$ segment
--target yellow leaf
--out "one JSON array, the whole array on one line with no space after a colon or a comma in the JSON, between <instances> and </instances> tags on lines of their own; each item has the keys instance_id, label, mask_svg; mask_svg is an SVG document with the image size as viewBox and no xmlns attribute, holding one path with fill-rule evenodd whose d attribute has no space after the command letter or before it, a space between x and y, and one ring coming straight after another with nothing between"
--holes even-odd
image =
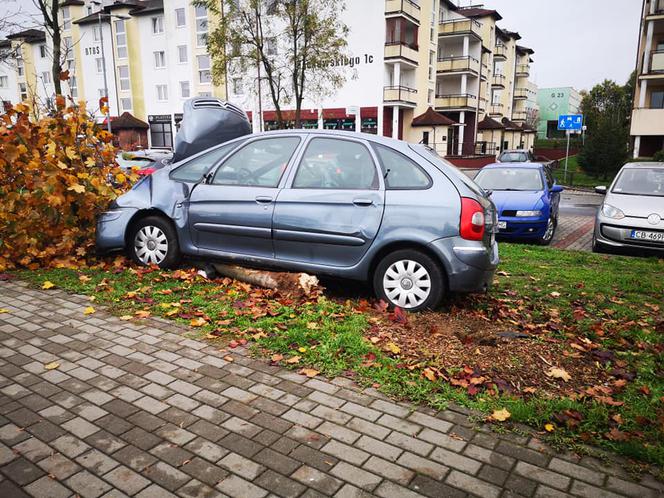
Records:
<instances>
[{"instance_id":1,"label":"yellow leaf","mask_svg":"<svg viewBox=\"0 0 664 498\"><path fill-rule=\"evenodd\" d=\"M118 173L115 177L116 181L119 183L124 183L126 180L126 176L122 173Z\"/></svg>"},{"instance_id":2,"label":"yellow leaf","mask_svg":"<svg viewBox=\"0 0 664 498\"><path fill-rule=\"evenodd\" d=\"M9 310L4 308L0 308L0 314L9 313Z\"/></svg>"},{"instance_id":3,"label":"yellow leaf","mask_svg":"<svg viewBox=\"0 0 664 498\"><path fill-rule=\"evenodd\" d=\"M70 191L74 191L78 193L82 193L85 192L85 188L84 186L79 184L76 184L71 186L66 190Z\"/></svg>"},{"instance_id":4,"label":"yellow leaf","mask_svg":"<svg viewBox=\"0 0 664 498\"><path fill-rule=\"evenodd\" d=\"M90 156L86 159L85 164L86 166L91 167L95 166L96 164L94 157Z\"/></svg>"},{"instance_id":5,"label":"yellow leaf","mask_svg":"<svg viewBox=\"0 0 664 498\"><path fill-rule=\"evenodd\" d=\"M54 156L56 153L57 146L56 146L55 142L51 141L50 140L46 147L47 153L48 154L52 156Z\"/></svg>"},{"instance_id":6,"label":"yellow leaf","mask_svg":"<svg viewBox=\"0 0 664 498\"><path fill-rule=\"evenodd\" d=\"M314 322L308 322L307 325L307 329L313 329L311 330L318 329L318 324Z\"/></svg>"},{"instance_id":7,"label":"yellow leaf","mask_svg":"<svg viewBox=\"0 0 664 498\"><path fill-rule=\"evenodd\" d=\"M570 380L571 380L571 376L564 369L557 367L552 367L546 372L545 373L546 375L553 378L557 378L561 379L566 382Z\"/></svg>"},{"instance_id":8,"label":"yellow leaf","mask_svg":"<svg viewBox=\"0 0 664 498\"><path fill-rule=\"evenodd\" d=\"M55 285L55 284L47 280L43 282L42 289L50 289L56 286Z\"/></svg>"},{"instance_id":9,"label":"yellow leaf","mask_svg":"<svg viewBox=\"0 0 664 498\"><path fill-rule=\"evenodd\" d=\"M142 319L144 318L148 318L151 314L150 311L145 310L135 311L135 316Z\"/></svg>"},{"instance_id":10,"label":"yellow leaf","mask_svg":"<svg viewBox=\"0 0 664 498\"><path fill-rule=\"evenodd\" d=\"M57 164L59 168L64 170L68 169L68 167L64 162L60 161L59 160Z\"/></svg>"},{"instance_id":11,"label":"yellow leaf","mask_svg":"<svg viewBox=\"0 0 664 498\"><path fill-rule=\"evenodd\" d=\"M390 342L385 346L387 350L393 353L393 354L397 354L400 353L401 350L400 349L397 345L392 342Z\"/></svg>"},{"instance_id":12,"label":"yellow leaf","mask_svg":"<svg viewBox=\"0 0 664 498\"><path fill-rule=\"evenodd\" d=\"M294 356L285 361L287 362L285 363L292 364L298 364L301 358L300 356Z\"/></svg>"},{"instance_id":13,"label":"yellow leaf","mask_svg":"<svg viewBox=\"0 0 664 498\"><path fill-rule=\"evenodd\" d=\"M304 347L300 347L299 349L298 347L298 351L301 353L305 353L307 350L308 349Z\"/></svg>"},{"instance_id":14,"label":"yellow leaf","mask_svg":"<svg viewBox=\"0 0 664 498\"><path fill-rule=\"evenodd\" d=\"M119 320L127 321L132 319L134 317L131 315L123 315L119 317L121 319Z\"/></svg>"},{"instance_id":15,"label":"yellow leaf","mask_svg":"<svg viewBox=\"0 0 664 498\"><path fill-rule=\"evenodd\" d=\"M82 282L89 282L91 279L92 278L86 275L80 275L79 277L79 281Z\"/></svg>"},{"instance_id":16,"label":"yellow leaf","mask_svg":"<svg viewBox=\"0 0 664 498\"><path fill-rule=\"evenodd\" d=\"M430 368L426 368L423 372L424 376L429 380L433 382L434 381L436 380L436 376L435 372L431 369Z\"/></svg>"},{"instance_id":17,"label":"yellow leaf","mask_svg":"<svg viewBox=\"0 0 664 498\"><path fill-rule=\"evenodd\" d=\"M549 423L548 423L544 425L545 430L548 432L552 432L555 430L555 426L553 424Z\"/></svg>"},{"instance_id":18,"label":"yellow leaf","mask_svg":"<svg viewBox=\"0 0 664 498\"><path fill-rule=\"evenodd\" d=\"M95 313L96 310L92 307L90 306L85 308L84 313L85 315L89 315Z\"/></svg>"},{"instance_id":19,"label":"yellow leaf","mask_svg":"<svg viewBox=\"0 0 664 498\"><path fill-rule=\"evenodd\" d=\"M298 372L301 374L305 375L310 378L314 377L320 373L320 372L314 369L308 368L303 368Z\"/></svg>"},{"instance_id":20,"label":"yellow leaf","mask_svg":"<svg viewBox=\"0 0 664 498\"><path fill-rule=\"evenodd\" d=\"M71 146L67 146L65 150L66 155L69 159L73 160L76 159L77 155L76 150Z\"/></svg>"},{"instance_id":21,"label":"yellow leaf","mask_svg":"<svg viewBox=\"0 0 664 498\"><path fill-rule=\"evenodd\" d=\"M203 326L207 324L207 322L204 318L200 317L196 318L195 318L190 321L190 325L193 327L199 327Z\"/></svg>"},{"instance_id":22,"label":"yellow leaf","mask_svg":"<svg viewBox=\"0 0 664 498\"><path fill-rule=\"evenodd\" d=\"M493 420L502 422L510 418L511 414L508 410L503 408L504 409L498 410L494 410L490 418Z\"/></svg>"},{"instance_id":23,"label":"yellow leaf","mask_svg":"<svg viewBox=\"0 0 664 498\"><path fill-rule=\"evenodd\" d=\"M166 316L173 316L180 312L179 311L177 308L174 308L166 312Z\"/></svg>"},{"instance_id":24,"label":"yellow leaf","mask_svg":"<svg viewBox=\"0 0 664 498\"><path fill-rule=\"evenodd\" d=\"M60 364L56 362L50 362L52 363L45 364L44 367L47 370L51 370L59 368Z\"/></svg>"}]
</instances>

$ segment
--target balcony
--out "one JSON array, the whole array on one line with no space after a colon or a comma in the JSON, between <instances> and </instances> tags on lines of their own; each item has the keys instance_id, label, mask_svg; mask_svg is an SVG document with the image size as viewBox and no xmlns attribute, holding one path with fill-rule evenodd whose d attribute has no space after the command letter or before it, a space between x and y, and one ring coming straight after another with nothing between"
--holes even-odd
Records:
<instances>
[{"instance_id":1,"label":"balcony","mask_svg":"<svg viewBox=\"0 0 664 498\"><path fill-rule=\"evenodd\" d=\"M649 73L664 73L664 50L656 50L651 52Z\"/></svg>"},{"instance_id":2,"label":"balcony","mask_svg":"<svg viewBox=\"0 0 664 498\"><path fill-rule=\"evenodd\" d=\"M517 122L525 122L527 119L527 112L525 111L513 111L512 116L512 121Z\"/></svg>"},{"instance_id":3,"label":"balcony","mask_svg":"<svg viewBox=\"0 0 664 498\"><path fill-rule=\"evenodd\" d=\"M448 94L446 95L436 95L435 105L437 109L444 110L458 110L475 109L477 104L477 98L475 95L467 94Z\"/></svg>"},{"instance_id":4,"label":"balcony","mask_svg":"<svg viewBox=\"0 0 664 498\"><path fill-rule=\"evenodd\" d=\"M664 109L637 108L632 111L631 130L630 134L633 136L651 136L664 135Z\"/></svg>"},{"instance_id":5,"label":"balcony","mask_svg":"<svg viewBox=\"0 0 664 498\"><path fill-rule=\"evenodd\" d=\"M499 88L503 88L504 90L506 83L506 79L505 75L501 74L494 74L494 75L492 79L492 87Z\"/></svg>"},{"instance_id":6,"label":"balcony","mask_svg":"<svg viewBox=\"0 0 664 498\"><path fill-rule=\"evenodd\" d=\"M514 91L514 100L523 100L528 98L528 90L525 88L516 88Z\"/></svg>"},{"instance_id":7,"label":"balcony","mask_svg":"<svg viewBox=\"0 0 664 498\"><path fill-rule=\"evenodd\" d=\"M493 53L494 55L494 59L506 59L507 57L507 48L504 44L500 44L495 46Z\"/></svg>"},{"instance_id":8,"label":"balcony","mask_svg":"<svg viewBox=\"0 0 664 498\"><path fill-rule=\"evenodd\" d=\"M419 57L418 49L417 45L409 44L405 42L397 41L385 43L384 58L386 63L395 62L403 62L413 66L417 66Z\"/></svg>"},{"instance_id":9,"label":"balcony","mask_svg":"<svg viewBox=\"0 0 664 498\"><path fill-rule=\"evenodd\" d=\"M493 117L502 117L503 115L504 110L504 105L499 103L492 103L489 107L489 115Z\"/></svg>"},{"instance_id":10,"label":"balcony","mask_svg":"<svg viewBox=\"0 0 664 498\"><path fill-rule=\"evenodd\" d=\"M384 89L384 95L383 99L386 104L400 105L406 107L416 107L417 90L409 87L401 86L386 86Z\"/></svg>"},{"instance_id":11,"label":"balcony","mask_svg":"<svg viewBox=\"0 0 664 498\"><path fill-rule=\"evenodd\" d=\"M520 64L516 66L516 73L515 73L517 77L526 77L526 78L530 76L530 68L529 64Z\"/></svg>"},{"instance_id":12,"label":"balcony","mask_svg":"<svg viewBox=\"0 0 664 498\"><path fill-rule=\"evenodd\" d=\"M438 73L468 73L468 72L476 74L479 72L480 64L478 60L470 56L461 56L457 57L444 57L438 59L437 70Z\"/></svg>"},{"instance_id":13,"label":"balcony","mask_svg":"<svg viewBox=\"0 0 664 498\"><path fill-rule=\"evenodd\" d=\"M459 20L453 20L441 21L439 25L439 36L447 36L472 35L481 41L481 24L474 20L470 19L461 19Z\"/></svg>"},{"instance_id":14,"label":"balcony","mask_svg":"<svg viewBox=\"0 0 664 498\"><path fill-rule=\"evenodd\" d=\"M420 23L421 10L419 5L411 0L386 0L385 5L385 17L403 17L416 24L419 25Z\"/></svg>"}]
</instances>

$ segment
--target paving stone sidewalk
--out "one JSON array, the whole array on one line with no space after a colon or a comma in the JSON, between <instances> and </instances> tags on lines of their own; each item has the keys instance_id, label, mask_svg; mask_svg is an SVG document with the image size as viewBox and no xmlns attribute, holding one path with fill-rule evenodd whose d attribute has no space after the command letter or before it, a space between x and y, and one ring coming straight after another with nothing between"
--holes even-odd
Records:
<instances>
[{"instance_id":1,"label":"paving stone sidewalk","mask_svg":"<svg viewBox=\"0 0 664 498\"><path fill-rule=\"evenodd\" d=\"M439 412L392 402L373 389L360 390L347 379L310 379L250 357L243 351L233 352L234 362L226 362L214 346L186 337L188 330L158 319L135 323L122 321L100 309L93 315L83 315L88 299L58 291L32 290L19 281L0 282L0 307L10 312L0 314L0 497L124 497L274 497L413 497L502 496L580 497L663 496L664 486L650 476L634 483L620 467L607 467L591 457L580 458L548 451L536 438L495 434L470 422L467 413L458 408ZM47 371L43 365L56 361L60 367Z\"/></svg>"}]
</instances>

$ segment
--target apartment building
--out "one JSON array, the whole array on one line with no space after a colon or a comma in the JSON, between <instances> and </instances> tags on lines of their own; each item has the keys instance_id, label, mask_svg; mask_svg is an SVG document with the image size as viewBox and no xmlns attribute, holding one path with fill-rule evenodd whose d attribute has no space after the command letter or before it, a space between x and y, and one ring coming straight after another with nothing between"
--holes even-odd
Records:
<instances>
[{"instance_id":1,"label":"apartment building","mask_svg":"<svg viewBox=\"0 0 664 498\"><path fill-rule=\"evenodd\" d=\"M558 119L560 115L576 114L580 114L581 96L577 90L572 87L555 87L551 88L540 88L537 93L537 101L539 105L539 116L537 128L538 137L543 139L562 138L566 136L564 131L558 130Z\"/></svg>"},{"instance_id":2,"label":"apartment building","mask_svg":"<svg viewBox=\"0 0 664 498\"><path fill-rule=\"evenodd\" d=\"M450 0L347 0L342 17L348 28L348 56L337 62L347 75L345 83L330 95L313 96L303 103L304 127L364 131L429 144L447 156L491 155L505 148L531 148L535 134L526 124L533 84L528 80L533 51L522 45L518 34L496 25L503 19L497 11L479 6L460 8ZM102 120L100 98L107 96L112 122L148 124L147 142L150 147L170 148L180 120L184 101L193 96L216 96L227 99L246 110L256 130L275 127L275 114L263 84L263 96L258 96L255 72L237 73L230 71L223 86L214 86L211 76L211 60L206 48L206 35L216 22L204 8L194 8L188 0L65 0L62 4L63 47L70 76L62 89L87 105L88 110ZM25 92L40 91L44 99L53 97L53 89L36 83L42 69L34 65L34 54L45 39L26 39L30 50L21 60L35 74ZM2 86L2 71L13 72L0 64L0 97L12 103L21 99L15 88L23 88L7 74L7 92ZM283 104L286 120L295 117L288 103ZM281 50L277 42L272 50Z\"/></svg>"},{"instance_id":3,"label":"apartment building","mask_svg":"<svg viewBox=\"0 0 664 498\"><path fill-rule=\"evenodd\" d=\"M664 0L643 0L640 36L636 66L637 82L635 92L631 122L631 134L633 142L633 151L634 157L652 157L656 152L664 150Z\"/></svg>"}]
</instances>

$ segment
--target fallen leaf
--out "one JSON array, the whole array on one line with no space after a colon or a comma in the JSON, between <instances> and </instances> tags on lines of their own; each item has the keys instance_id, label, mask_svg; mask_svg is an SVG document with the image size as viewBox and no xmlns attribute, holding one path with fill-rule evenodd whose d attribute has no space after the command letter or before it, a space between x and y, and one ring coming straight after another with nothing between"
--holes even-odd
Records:
<instances>
[{"instance_id":1,"label":"fallen leaf","mask_svg":"<svg viewBox=\"0 0 664 498\"><path fill-rule=\"evenodd\" d=\"M507 409L504 408L499 410L494 410L490 418L493 420L502 422L510 418L511 414Z\"/></svg>"},{"instance_id":2,"label":"fallen leaf","mask_svg":"<svg viewBox=\"0 0 664 498\"><path fill-rule=\"evenodd\" d=\"M314 369L308 368L303 368L297 372L311 378L317 376L320 372Z\"/></svg>"},{"instance_id":3,"label":"fallen leaf","mask_svg":"<svg viewBox=\"0 0 664 498\"><path fill-rule=\"evenodd\" d=\"M0 308L0 314L8 313L10 312L9 310L4 308Z\"/></svg>"},{"instance_id":4,"label":"fallen leaf","mask_svg":"<svg viewBox=\"0 0 664 498\"><path fill-rule=\"evenodd\" d=\"M308 322L307 325L307 329L311 329L313 330L318 329L318 324L314 322Z\"/></svg>"},{"instance_id":5,"label":"fallen leaf","mask_svg":"<svg viewBox=\"0 0 664 498\"><path fill-rule=\"evenodd\" d=\"M79 277L79 281L85 283L85 282L89 282L91 279L92 278L86 275L80 275Z\"/></svg>"},{"instance_id":6,"label":"fallen leaf","mask_svg":"<svg viewBox=\"0 0 664 498\"><path fill-rule=\"evenodd\" d=\"M271 356L271 361L275 362L279 362L280 361L284 358L282 354L275 354Z\"/></svg>"},{"instance_id":7,"label":"fallen leaf","mask_svg":"<svg viewBox=\"0 0 664 498\"><path fill-rule=\"evenodd\" d=\"M93 307L89 306L90 307L86 307L84 311L84 315L89 315L95 313L96 311Z\"/></svg>"},{"instance_id":8,"label":"fallen leaf","mask_svg":"<svg viewBox=\"0 0 664 498\"><path fill-rule=\"evenodd\" d=\"M399 354L401 350L400 349L395 343L391 342L389 342L385 347L387 350L394 354Z\"/></svg>"},{"instance_id":9,"label":"fallen leaf","mask_svg":"<svg viewBox=\"0 0 664 498\"><path fill-rule=\"evenodd\" d=\"M120 320L127 321L132 319L134 317L131 315L123 315L119 317Z\"/></svg>"},{"instance_id":10,"label":"fallen leaf","mask_svg":"<svg viewBox=\"0 0 664 498\"><path fill-rule=\"evenodd\" d=\"M190 321L190 326L195 327L199 327L203 326L207 324L207 322L204 318L200 317L196 318L195 318Z\"/></svg>"},{"instance_id":11,"label":"fallen leaf","mask_svg":"<svg viewBox=\"0 0 664 498\"><path fill-rule=\"evenodd\" d=\"M43 282L42 289L46 289L47 290L52 288L55 287L55 284L47 280Z\"/></svg>"},{"instance_id":12,"label":"fallen leaf","mask_svg":"<svg viewBox=\"0 0 664 498\"><path fill-rule=\"evenodd\" d=\"M551 297L556 298L560 297L562 295L558 292L554 291L549 294Z\"/></svg>"},{"instance_id":13,"label":"fallen leaf","mask_svg":"<svg viewBox=\"0 0 664 498\"><path fill-rule=\"evenodd\" d=\"M545 430L548 432L552 432L555 430L555 426L553 424L549 423L548 423L544 425Z\"/></svg>"},{"instance_id":14,"label":"fallen leaf","mask_svg":"<svg viewBox=\"0 0 664 498\"><path fill-rule=\"evenodd\" d=\"M51 370L59 368L60 364L56 362L50 362L52 363L45 364L44 367L47 370Z\"/></svg>"},{"instance_id":15,"label":"fallen leaf","mask_svg":"<svg viewBox=\"0 0 664 498\"><path fill-rule=\"evenodd\" d=\"M436 381L436 375L434 371L430 368L426 368L425 370L424 368L423 374L427 379L433 382L434 381Z\"/></svg>"},{"instance_id":16,"label":"fallen leaf","mask_svg":"<svg viewBox=\"0 0 664 498\"><path fill-rule=\"evenodd\" d=\"M228 355L226 357L225 355L223 359L229 362L233 362L234 360L234 358L232 356Z\"/></svg>"},{"instance_id":17,"label":"fallen leaf","mask_svg":"<svg viewBox=\"0 0 664 498\"><path fill-rule=\"evenodd\" d=\"M561 368L557 367L551 367L545 374L549 377L562 379L562 380L566 382L570 380L571 380L571 376L567 373L567 371Z\"/></svg>"},{"instance_id":18,"label":"fallen leaf","mask_svg":"<svg viewBox=\"0 0 664 498\"><path fill-rule=\"evenodd\" d=\"M307 350L308 349L304 347L300 347L299 349L298 347L298 351L301 353L305 353Z\"/></svg>"},{"instance_id":19,"label":"fallen leaf","mask_svg":"<svg viewBox=\"0 0 664 498\"><path fill-rule=\"evenodd\" d=\"M150 311L144 310L140 310L135 312L135 316L142 319L147 318L151 315Z\"/></svg>"},{"instance_id":20,"label":"fallen leaf","mask_svg":"<svg viewBox=\"0 0 664 498\"><path fill-rule=\"evenodd\" d=\"M294 356L285 361L288 364L298 364L301 358L300 356Z\"/></svg>"}]
</instances>

